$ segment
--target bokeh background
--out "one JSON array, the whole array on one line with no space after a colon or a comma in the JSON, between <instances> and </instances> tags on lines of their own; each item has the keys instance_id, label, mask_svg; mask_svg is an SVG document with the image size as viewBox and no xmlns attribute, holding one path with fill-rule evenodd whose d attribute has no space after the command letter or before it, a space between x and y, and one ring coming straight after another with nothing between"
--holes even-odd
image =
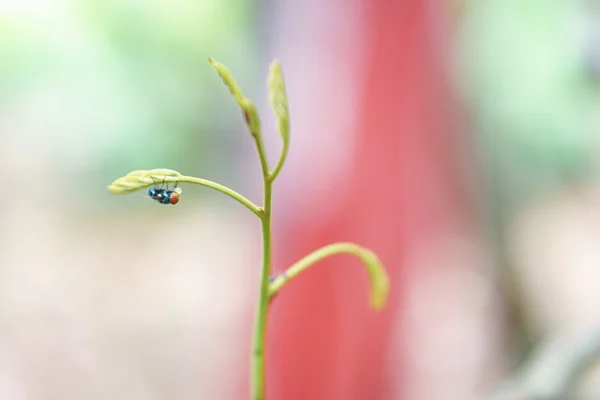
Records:
<instances>
[{"instance_id":1,"label":"bokeh background","mask_svg":"<svg viewBox=\"0 0 600 400\"><path fill-rule=\"evenodd\" d=\"M333 241L354 241L376 250L392 276L389 306L379 314L368 309L366 275L357 260L345 256L329 259L285 287L273 305L268 333L268 398L280 400L480 400L497 394L504 399L548 399L541 394L559 380L550 360L532 382L520 377L524 366L548 348L563 355L600 325L600 177L600 1L434 0L182 0L166 1L68 0L0 0L0 168L3 183L0 232L0 398L9 400L116 399L247 399L250 338L260 262L260 232L256 218L232 200L204 188L185 185L178 206L160 206L141 195L113 196L105 188L115 179L135 169L167 168L221 182L259 203L262 185L257 157L238 108L207 61L209 55L229 67L246 94L259 105L268 153L274 161L281 146L266 96L266 69L275 56L282 61L290 104L292 137L288 162L275 186L274 271L278 272L308 252ZM590 373L564 399L600 399L600 374Z\"/></svg>"}]
</instances>

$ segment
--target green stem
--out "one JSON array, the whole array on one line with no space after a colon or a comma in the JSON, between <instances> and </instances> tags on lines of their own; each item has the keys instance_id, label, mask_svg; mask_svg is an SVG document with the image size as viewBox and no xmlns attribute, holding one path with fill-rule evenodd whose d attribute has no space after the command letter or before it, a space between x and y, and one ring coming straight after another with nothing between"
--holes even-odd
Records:
<instances>
[{"instance_id":1,"label":"green stem","mask_svg":"<svg viewBox=\"0 0 600 400\"><path fill-rule=\"evenodd\" d=\"M265 184L269 175L269 170L268 161L264 145L260 131L254 131L249 127L255 143L257 151L259 155L263 177Z\"/></svg>"},{"instance_id":2,"label":"green stem","mask_svg":"<svg viewBox=\"0 0 600 400\"><path fill-rule=\"evenodd\" d=\"M265 176L264 185L264 208L261 217L262 239L263 244L262 249L262 265L260 283L260 292L254 330L252 361L252 400L266 400L265 383L265 352L267 321L267 317L269 302L269 280L271 265L271 210L272 184Z\"/></svg>"},{"instance_id":3,"label":"green stem","mask_svg":"<svg viewBox=\"0 0 600 400\"><path fill-rule=\"evenodd\" d=\"M289 146L285 143L284 143L282 151L278 161L275 166L272 172L271 171L268 177L268 178L270 182L273 182L280 172L284 164L287 157Z\"/></svg>"},{"instance_id":4,"label":"green stem","mask_svg":"<svg viewBox=\"0 0 600 400\"><path fill-rule=\"evenodd\" d=\"M194 177L186 176L174 178L167 177L166 182L172 181L173 182L177 181L191 183L200 185L214 189L236 200L258 216L261 217L262 213L258 206L257 206L249 200L237 192L227 187L211 181L204 179Z\"/></svg>"}]
</instances>

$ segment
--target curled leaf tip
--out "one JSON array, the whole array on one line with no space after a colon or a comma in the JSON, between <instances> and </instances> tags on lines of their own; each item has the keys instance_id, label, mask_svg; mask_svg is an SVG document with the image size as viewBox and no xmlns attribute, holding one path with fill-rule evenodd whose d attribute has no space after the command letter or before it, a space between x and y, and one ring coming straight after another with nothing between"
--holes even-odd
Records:
<instances>
[{"instance_id":1,"label":"curled leaf tip","mask_svg":"<svg viewBox=\"0 0 600 400\"><path fill-rule=\"evenodd\" d=\"M365 259L369 276L370 284L370 305L374 310L379 310L385 307L390 289L390 283L389 278L382 263L374 253L370 253Z\"/></svg>"},{"instance_id":2,"label":"curled leaf tip","mask_svg":"<svg viewBox=\"0 0 600 400\"><path fill-rule=\"evenodd\" d=\"M171 182L175 182L183 176L177 171L166 169L153 169L151 170L137 170L115 180L112 184L108 186L108 192L115 194L125 194L156 184L154 183Z\"/></svg>"}]
</instances>

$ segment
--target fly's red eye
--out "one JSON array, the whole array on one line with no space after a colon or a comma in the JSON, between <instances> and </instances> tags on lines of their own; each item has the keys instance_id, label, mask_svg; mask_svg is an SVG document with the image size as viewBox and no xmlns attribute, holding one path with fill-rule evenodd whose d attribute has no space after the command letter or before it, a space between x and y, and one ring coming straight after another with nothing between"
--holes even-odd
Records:
<instances>
[{"instance_id":1,"label":"fly's red eye","mask_svg":"<svg viewBox=\"0 0 600 400\"><path fill-rule=\"evenodd\" d=\"M174 205L178 203L179 199L179 194L176 192L172 192L170 195L169 200L172 205Z\"/></svg>"}]
</instances>

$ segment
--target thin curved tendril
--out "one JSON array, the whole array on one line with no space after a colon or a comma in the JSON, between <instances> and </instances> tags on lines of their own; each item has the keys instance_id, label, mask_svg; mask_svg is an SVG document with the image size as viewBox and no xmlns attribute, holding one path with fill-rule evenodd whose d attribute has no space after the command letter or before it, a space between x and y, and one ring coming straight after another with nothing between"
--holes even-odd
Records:
<instances>
[{"instance_id":1,"label":"thin curved tendril","mask_svg":"<svg viewBox=\"0 0 600 400\"><path fill-rule=\"evenodd\" d=\"M386 302L390 284L389 279L386 272L377 256L370 250L356 244L347 242L329 244L309 254L291 266L282 274L277 277L270 283L269 294L271 299L284 286L293 278L309 267L324 259L337 254L350 254L359 258L364 264L367 269L371 286L370 303L373 308L378 309L383 308Z\"/></svg>"}]
</instances>

